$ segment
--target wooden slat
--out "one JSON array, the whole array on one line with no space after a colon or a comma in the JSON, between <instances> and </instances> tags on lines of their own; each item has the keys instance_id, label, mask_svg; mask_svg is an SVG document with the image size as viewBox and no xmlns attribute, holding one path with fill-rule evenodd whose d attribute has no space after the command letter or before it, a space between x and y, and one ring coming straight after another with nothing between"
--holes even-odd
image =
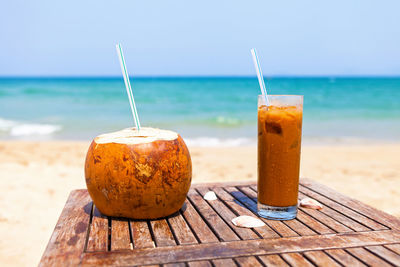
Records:
<instances>
[{"instance_id":1,"label":"wooden slat","mask_svg":"<svg viewBox=\"0 0 400 267\"><path fill-rule=\"evenodd\" d=\"M387 229L389 228L385 226L376 222L361 214L330 199L305 187L301 186L300 185L300 189L303 194L307 195L312 198L314 198L324 204L324 205L328 205L330 208L335 210L345 215L374 230L380 230Z\"/></svg>"},{"instance_id":2,"label":"wooden slat","mask_svg":"<svg viewBox=\"0 0 400 267\"><path fill-rule=\"evenodd\" d=\"M259 258L265 265L270 266L281 266L279 267L290 266L278 255L268 255L266 256L259 256Z\"/></svg>"},{"instance_id":3,"label":"wooden slat","mask_svg":"<svg viewBox=\"0 0 400 267\"><path fill-rule=\"evenodd\" d=\"M287 262L292 266L313 267L314 265L301 255L302 254L296 253L286 253L281 255L283 259Z\"/></svg>"},{"instance_id":4,"label":"wooden slat","mask_svg":"<svg viewBox=\"0 0 400 267\"><path fill-rule=\"evenodd\" d=\"M335 210L345 215L374 230L382 230L387 229L389 228L385 226L347 207L325 196L315 192L308 188L303 186L300 186L300 191L304 194L308 196L317 200L323 204L329 206L330 208Z\"/></svg>"},{"instance_id":5,"label":"wooden slat","mask_svg":"<svg viewBox=\"0 0 400 267\"><path fill-rule=\"evenodd\" d=\"M359 212L372 219L390 227L396 229L400 229L400 219L396 217L367 205L357 200L348 197L343 195L336 191L328 187L316 182L306 178L302 178L300 183L304 186L330 198L350 208Z\"/></svg>"},{"instance_id":6,"label":"wooden slat","mask_svg":"<svg viewBox=\"0 0 400 267\"><path fill-rule=\"evenodd\" d=\"M322 251L307 251L309 252L304 252L304 256L305 256L313 263L318 266L342 266L339 264Z\"/></svg>"},{"instance_id":7,"label":"wooden slat","mask_svg":"<svg viewBox=\"0 0 400 267\"><path fill-rule=\"evenodd\" d=\"M227 242L190 245L180 246L180 248L172 247L159 247L152 249L136 249L132 251L111 251L107 253L86 253L83 259L83 264L100 264L98 263L113 265L127 265L132 262L138 264L162 264L166 263L216 259L266 255L291 252L302 252L312 250L322 250L349 247L372 246L376 245L395 244L400 238L400 232L396 231L371 231L369 232L356 232L352 233L297 237L268 239L246 240Z\"/></svg>"},{"instance_id":8,"label":"wooden slat","mask_svg":"<svg viewBox=\"0 0 400 267\"><path fill-rule=\"evenodd\" d=\"M297 218L300 221L306 225L319 234L331 234L336 232L332 230L332 229L321 223L302 211L303 210L298 209Z\"/></svg>"},{"instance_id":9,"label":"wooden slat","mask_svg":"<svg viewBox=\"0 0 400 267\"><path fill-rule=\"evenodd\" d=\"M248 187L252 189L253 191L257 193L258 192L257 185L249 185Z\"/></svg>"},{"instance_id":10,"label":"wooden slat","mask_svg":"<svg viewBox=\"0 0 400 267\"><path fill-rule=\"evenodd\" d=\"M320 211L311 209L303 208L299 208L299 210L311 216L325 225L329 227L335 231L339 233L351 232L354 231L340 222L339 222ZM300 199L305 198L305 195L304 195L300 193L299 194Z\"/></svg>"},{"instance_id":11,"label":"wooden slat","mask_svg":"<svg viewBox=\"0 0 400 267\"><path fill-rule=\"evenodd\" d=\"M102 215L96 207L94 207L94 210L91 224L90 228L89 237L86 250L90 252L95 251L107 251L108 249L108 234L109 230L108 223L108 219L107 217Z\"/></svg>"},{"instance_id":12,"label":"wooden slat","mask_svg":"<svg viewBox=\"0 0 400 267\"><path fill-rule=\"evenodd\" d=\"M367 266L358 260L356 258L345 251L341 249L333 249L331 250L326 250L325 252L330 256L336 260L338 262L345 266L351 266L358 267Z\"/></svg>"},{"instance_id":13,"label":"wooden slat","mask_svg":"<svg viewBox=\"0 0 400 267\"><path fill-rule=\"evenodd\" d=\"M316 235L317 233L312 230L302 223L296 219L292 220L282 222L278 221L274 221L268 220L268 223L277 225L279 227L282 223L282 225L286 225L290 227L290 229L297 233L297 234L305 236L306 235ZM249 187L238 187L241 191L247 195L255 204L255 206L257 202L257 193ZM282 234L282 236L287 236L285 232L287 232L287 228L286 230L285 228L281 230L284 230L285 235ZM291 231L289 231L289 236L292 236ZM256 206L255 207L254 205L255 209L256 209Z\"/></svg>"},{"instance_id":14,"label":"wooden slat","mask_svg":"<svg viewBox=\"0 0 400 267\"><path fill-rule=\"evenodd\" d=\"M249 187L235 187L241 191L249 197L253 202L257 203L257 193Z\"/></svg>"},{"instance_id":15,"label":"wooden slat","mask_svg":"<svg viewBox=\"0 0 400 267\"><path fill-rule=\"evenodd\" d=\"M124 219L120 219L114 218L111 221L111 250L131 249L131 244L129 228L129 224L128 220Z\"/></svg>"},{"instance_id":16,"label":"wooden slat","mask_svg":"<svg viewBox=\"0 0 400 267\"><path fill-rule=\"evenodd\" d=\"M285 224L302 236L313 235L317 235L317 233L316 232L312 230L304 224L302 223L297 219L293 219L293 220L284 221Z\"/></svg>"},{"instance_id":17,"label":"wooden slat","mask_svg":"<svg viewBox=\"0 0 400 267\"><path fill-rule=\"evenodd\" d=\"M255 192L257 193L258 192L257 185L250 185L249 188L250 188Z\"/></svg>"},{"instance_id":18,"label":"wooden slat","mask_svg":"<svg viewBox=\"0 0 400 267\"><path fill-rule=\"evenodd\" d=\"M283 222L288 226L297 233L302 236L308 235L325 234L333 233L335 232L323 224L306 214L299 209L297 214L296 219ZM257 190L256 186L251 186L247 187L239 187L243 191L255 201L256 201L257 197Z\"/></svg>"},{"instance_id":19,"label":"wooden slat","mask_svg":"<svg viewBox=\"0 0 400 267\"><path fill-rule=\"evenodd\" d=\"M379 266L381 267L392 266L386 262L368 251L365 248L359 247L355 248L349 248L345 250L355 257L359 260L363 262L369 266Z\"/></svg>"},{"instance_id":20,"label":"wooden slat","mask_svg":"<svg viewBox=\"0 0 400 267\"><path fill-rule=\"evenodd\" d=\"M263 218L262 220L266 223L283 237L292 237L299 236L299 234L294 231L282 222L280 221L268 220Z\"/></svg>"},{"instance_id":21,"label":"wooden slat","mask_svg":"<svg viewBox=\"0 0 400 267\"><path fill-rule=\"evenodd\" d=\"M150 231L148 225L146 221L132 220L131 219L130 224L132 233L133 247L136 248L151 248L155 247L155 244L152 239Z\"/></svg>"},{"instance_id":22,"label":"wooden slat","mask_svg":"<svg viewBox=\"0 0 400 267\"><path fill-rule=\"evenodd\" d=\"M325 205L324 206L320 212L325 214L329 216L339 222L343 224L349 228L359 232L364 231L370 231L371 229L348 217L343 214L332 209L329 206ZM306 195L302 194L299 195L302 197L306 197Z\"/></svg>"},{"instance_id":23,"label":"wooden slat","mask_svg":"<svg viewBox=\"0 0 400 267\"><path fill-rule=\"evenodd\" d=\"M254 213L253 213L242 205L238 204L238 201L231 195L221 188L213 188L211 189L215 192L219 199L225 203L229 206L235 211L238 216L243 215L254 216ZM279 235L267 225L266 225L262 227L258 227L254 228L254 232L255 231L264 238L270 238L279 237Z\"/></svg>"},{"instance_id":24,"label":"wooden slat","mask_svg":"<svg viewBox=\"0 0 400 267\"><path fill-rule=\"evenodd\" d=\"M257 257L238 257L240 258L235 258L235 261L240 265L238 266L247 267L251 267L264 266L255 258Z\"/></svg>"},{"instance_id":25,"label":"wooden slat","mask_svg":"<svg viewBox=\"0 0 400 267\"><path fill-rule=\"evenodd\" d=\"M400 255L399 255L392 251L382 246L367 246L366 249L378 256L393 264L394 265L400 266Z\"/></svg>"},{"instance_id":26,"label":"wooden slat","mask_svg":"<svg viewBox=\"0 0 400 267\"><path fill-rule=\"evenodd\" d=\"M238 265L231 259L221 259L217 260L212 260L213 265L216 267L228 267L226 266L233 267Z\"/></svg>"},{"instance_id":27,"label":"wooden slat","mask_svg":"<svg viewBox=\"0 0 400 267\"><path fill-rule=\"evenodd\" d=\"M239 238L233 231L219 216L208 204L194 189L189 189L188 197L200 213L202 217L206 219L208 224L214 231L218 235L220 239L224 241L228 241L239 240Z\"/></svg>"},{"instance_id":28,"label":"wooden slat","mask_svg":"<svg viewBox=\"0 0 400 267\"><path fill-rule=\"evenodd\" d=\"M169 264L164 264L163 267L186 267L186 264L184 263L173 263Z\"/></svg>"},{"instance_id":29,"label":"wooden slat","mask_svg":"<svg viewBox=\"0 0 400 267\"><path fill-rule=\"evenodd\" d=\"M155 242L157 247L171 246L175 246L176 244L175 240L167 222L165 219L161 219L157 220L151 220L150 222L154 236Z\"/></svg>"},{"instance_id":30,"label":"wooden slat","mask_svg":"<svg viewBox=\"0 0 400 267\"><path fill-rule=\"evenodd\" d=\"M191 203L187 200L186 200L184 205L184 209L182 210L182 214L186 221L190 226L192 228L196 235L199 239L201 243L205 243L218 242L218 239L203 220L196 210L193 207Z\"/></svg>"},{"instance_id":31,"label":"wooden slat","mask_svg":"<svg viewBox=\"0 0 400 267\"><path fill-rule=\"evenodd\" d=\"M296 219L292 220L291 220L283 222L283 223L279 221L273 221L269 220L267 221L272 227L280 227L280 229L278 228L278 232L282 231L282 236L293 236L292 233L293 231L299 235L305 236L308 235L317 235L317 233L312 230L302 223ZM257 198L257 193L249 187L239 187L239 189L249 197L255 204L256 206ZM286 225L291 228L290 229L282 227L282 225Z\"/></svg>"},{"instance_id":32,"label":"wooden slat","mask_svg":"<svg viewBox=\"0 0 400 267\"><path fill-rule=\"evenodd\" d=\"M342 216L335 216L336 215L335 211L329 209L325 209L330 215L334 215L335 217L340 217L341 221L344 221L348 223L351 222L351 225L358 231L366 231L369 229L364 226L365 225L373 229L378 230L386 229L388 228L354 211L335 202L330 200L330 199L320 195L321 199L328 200L329 206L333 206L337 208L338 211L352 218L355 218L364 225L360 225L359 223L355 224ZM342 200L346 199L349 203L358 205L359 203L358 201L350 202L354 201L345 196L341 196L334 191L324 186L319 187L319 185L317 189L323 188L327 193L337 195L340 199L342 204ZM331 222L330 226L337 228L337 232L345 232L351 230L347 227L343 228L343 226L337 222ZM309 211L309 213L319 217L320 220L327 220L327 218L323 216L316 214L322 214L315 211ZM301 186L300 189L309 193L313 191L308 191L307 192L308 188L306 188ZM308 183L308 185L316 187L314 182ZM252 190L257 190L256 186L251 186ZM317 192L312 192L314 197L319 194L315 193ZM372 212L370 207L367 207L368 212ZM301 192L300 195L301 198L305 197ZM366 205L360 205L364 207ZM305 211L308 209L304 209Z\"/></svg>"},{"instance_id":33,"label":"wooden slat","mask_svg":"<svg viewBox=\"0 0 400 267\"><path fill-rule=\"evenodd\" d=\"M210 261L191 261L193 262L188 262L188 266L193 267L212 267L212 265Z\"/></svg>"},{"instance_id":34,"label":"wooden slat","mask_svg":"<svg viewBox=\"0 0 400 267\"><path fill-rule=\"evenodd\" d=\"M92 208L92 202L86 190L73 190L70 194L68 199L53 232L40 262L38 266L57 266L61 261L64 265L73 266L78 265L83 255L86 238L89 225L90 215Z\"/></svg>"},{"instance_id":35,"label":"wooden slat","mask_svg":"<svg viewBox=\"0 0 400 267\"><path fill-rule=\"evenodd\" d=\"M213 208L224 220L226 224L230 225L230 226L236 233L240 238L245 240L248 239L259 239L258 235L254 232L253 233L252 229L237 227L230 221L234 218L238 216L232 212L220 199L216 199L218 200L207 201ZM196 190L201 194L202 198L209 190L208 188L200 188L200 187Z\"/></svg>"},{"instance_id":36,"label":"wooden slat","mask_svg":"<svg viewBox=\"0 0 400 267\"><path fill-rule=\"evenodd\" d=\"M173 216L168 218L168 222L169 222L176 238L178 242L178 244L182 245L189 244L194 244L198 243L194 235L184 219L180 213L178 213Z\"/></svg>"},{"instance_id":37,"label":"wooden slat","mask_svg":"<svg viewBox=\"0 0 400 267\"><path fill-rule=\"evenodd\" d=\"M223 201L233 209L237 212L237 215L247 215L254 216L253 213L234 202L234 198L229 194L221 188L216 187L211 189L202 187L198 187L197 189L203 197L210 189L214 191L220 199L212 201L207 202L223 217L226 222L228 222L238 235L243 239L255 239L259 237L255 233L249 229L239 228L234 226L230 220L237 216L227 208L223 203ZM262 266L258 260L254 257L242 257L234 259L239 263L240 266ZM259 229L259 227L254 229L255 231L259 230L261 235L268 235L268 237L274 237L278 236L274 231L267 226L263 227L264 231ZM224 263L220 266L232 266L232 262L225 262L228 260L224 260ZM218 261L215 259L214 264Z\"/></svg>"},{"instance_id":38,"label":"wooden slat","mask_svg":"<svg viewBox=\"0 0 400 267\"><path fill-rule=\"evenodd\" d=\"M386 247L393 251L399 255L400 255L400 244L394 244L390 245L386 245L385 247Z\"/></svg>"},{"instance_id":39,"label":"wooden slat","mask_svg":"<svg viewBox=\"0 0 400 267\"><path fill-rule=\"evenodd\" d=\"M227 187L226 190L228 192L235 198L249 209L256 215L258 216L257 213L257 204L250 197L246 195L241 191L234 187ZM263 218L259 218L261 219L279 234L281 235L279 236L285 237L298 236L298 234L291 229L286 225L280 221L277 221L267 220Z\"/></svg>"}]
</instances>

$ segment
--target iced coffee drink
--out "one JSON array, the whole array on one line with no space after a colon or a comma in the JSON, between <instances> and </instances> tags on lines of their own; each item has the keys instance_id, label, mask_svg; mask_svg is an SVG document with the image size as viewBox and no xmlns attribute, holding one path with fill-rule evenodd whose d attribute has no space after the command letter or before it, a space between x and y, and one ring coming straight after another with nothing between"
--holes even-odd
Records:
<instances>
[{"instance_id":1,"label":"iced coffee drink","mask_svg":"<svg viewBox=\"0 0 400 267\"><path fill-rule=\"evenodd\" d=\"M257 187L258 191L258 214L263 217L270 219L287 220L295 218L297 213L297 207L299 176L302 126L302 118L303 96L298 96L290 95L284 96L270 95L268 98L268 107L264 96L259 96L258 105L258 183Z\"/></svg>"}]
</instances>

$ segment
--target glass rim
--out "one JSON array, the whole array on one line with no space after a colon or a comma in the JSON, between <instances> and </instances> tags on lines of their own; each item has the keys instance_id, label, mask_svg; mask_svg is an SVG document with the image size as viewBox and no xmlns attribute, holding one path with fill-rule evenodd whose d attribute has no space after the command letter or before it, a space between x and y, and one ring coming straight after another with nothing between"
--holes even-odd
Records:
<instances>
[{"instance_id":1,"label":"glass rim","mask_svg":"<svg viewBox=\"0 0 400 267\"><path fill-rule=\"evenodd\" d=\"M304 97L304 95L273 95L269 94L266 96L271 97L269 96L278 97ZM261 94L259 95L257 96L259 97L263 97L265 96Z\"/></svg>"}]
</instances>

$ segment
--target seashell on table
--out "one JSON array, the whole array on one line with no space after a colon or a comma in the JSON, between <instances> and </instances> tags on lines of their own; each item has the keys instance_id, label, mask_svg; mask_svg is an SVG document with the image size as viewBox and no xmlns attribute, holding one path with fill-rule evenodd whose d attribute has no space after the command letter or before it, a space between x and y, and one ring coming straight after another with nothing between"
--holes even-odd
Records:
<instances>
[{"instance_id":1,"label":"seashell on table","mask_svg":"<svg viewBox=\"0 0 400 267\"><path fill-rule=\"evenodd\" d=\"M249 228L260 227L265 226L265 223L259 219L257 218L245 215L244 215L232 219L232 223L236 226L245 228Z\"/></svg>"},{"instance_id":2,"label":"seashell on table","mask_svg":"<svg viewBox=\"0 0 400 267\"><path fill-rule=\"evenodd\" d=\"M302 207L306 208L319 210L323 208L322 204L315 200L310 198L305 198L300 201L300 207Z\"/></svg>"},{"instance_id":3,"label":"seashell on table","mask_svg":"<svg viewBox=\"0 0 400 267\"><path fill-rule=\"evenodd\" d=\"M212 191L208 191L204 196L203 198L206 200L216 200L217 198L216 194Z\"/></svg>"}]
</instances>

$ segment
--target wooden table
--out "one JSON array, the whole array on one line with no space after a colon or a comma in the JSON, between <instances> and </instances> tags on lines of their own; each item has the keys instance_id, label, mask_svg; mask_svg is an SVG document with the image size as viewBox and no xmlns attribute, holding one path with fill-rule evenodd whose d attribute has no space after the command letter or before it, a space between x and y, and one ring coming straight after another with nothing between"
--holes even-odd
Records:
<instances>
[{"instance_id":1,"label":"wooden table","mask_svg":"<svg viewBox=\"0 0 400 267\"><path fill-rule=\"evenodd\" d=\"M278 221L264 220L268 226L250 229L235 227L230 220L239 215L254 215L256 208L256 185L252 183L194 184L183 207L177 214L164 219L144 221L109 218L102 216L94 206L86 190L78 190L72 191L57 224L39 266L80 265L102 265L203 266L257 266L274 265L285 266L289 265L314 266L363 266L367 265L380 266L400 265L400 220L390 215L342 195L328 188L304 178L301 182L299 198L310 197L316 199L325 206L321 211L300 208L296 219L289 221ZM202 197L209 189L216 193L218 200L206 201Z\"/></svg>"}]
</instances>

